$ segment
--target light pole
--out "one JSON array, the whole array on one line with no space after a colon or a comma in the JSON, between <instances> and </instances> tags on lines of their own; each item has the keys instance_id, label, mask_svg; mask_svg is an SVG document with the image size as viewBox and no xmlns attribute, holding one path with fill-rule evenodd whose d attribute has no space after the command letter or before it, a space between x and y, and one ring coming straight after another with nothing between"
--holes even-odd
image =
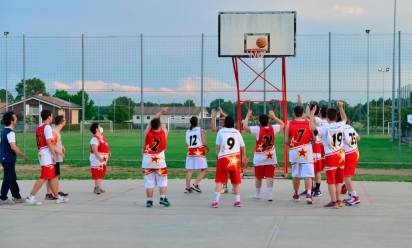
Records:
<instances>
[{"instance_id":1,"label":"light pole","mask_svg":"<svg viewBox=\"0 0 412 248\"><path fill-rule=\"evenodd\" d=\"M10 33L7 31L4 32L5 40L5 105L5 110L8 111L8 40L7 38Z\"/></svg>"},{"instance_id":2,"label":"light pole","mask_svg":"<svg viewBox=\"0 0 412 248\"><path fill-rule=\"evenodd\" d=\"M392 102L391 121L391 139L393 143L395 139L395 56L396 36L396 26L397 6L397 2L398 1L394 0L394 13L393 32L393 47L392 56L393 60L392 67Z\"/></svg>"},{"instance_id":3,"label":"light pole","mask_svg":"<svg viewBox=\"0 0 412 248\"><path fill-rule=\"evenodd\" d=\"M370 75L369 66L369 62L370 56L369 58L370 46L370 31L371 30L367 29L365 31L367 35L367 134L369 137L370 133L370 125L369 108L369 99L370 81Z\"/></svg>"},{"instance_id":4,"label":"light pole","mask_svg":"<svg viewBox=\"0 0 412 248\"><path fill-rule=\"evenodd\" d=\"M385 105L384 92L384 83L385 73L390 71L390 68L388 67L384 68L379 68L378 71L382 73L382 134L384 135L385 122L384 109Z\"/></svg>"}]
</instances>

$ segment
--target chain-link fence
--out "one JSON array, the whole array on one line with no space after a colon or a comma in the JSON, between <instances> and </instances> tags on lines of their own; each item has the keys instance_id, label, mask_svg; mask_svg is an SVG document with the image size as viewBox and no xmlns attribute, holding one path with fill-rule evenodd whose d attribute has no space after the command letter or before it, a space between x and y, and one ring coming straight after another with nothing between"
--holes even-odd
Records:
<instances>
[{"instance_id":1,"label":"chain-link fence","mask_svg":"<svg viewBox=\"0 0 412 248\"><path fill-rule=\"evenodd\" d=\"M140 160L143 141L143 128L161 105L169 106L169 112L163 121L181 134L188 125L188 117L195 115L204 118L204 126L210 125L210 109L220 107L230 115L236 115L236 91L231 60L218 57L217 36L199 35L192 36L90 36L86 35L72 36L3 36L0 40L0 50L1 114L7 109L17 112L21 124L20 128L24 150L36 152L32 131L39 121L39 114L42 109L51 108L54 114L64 114L68 122L65 128L65 143L72 152L71 159L87 159L89 134L86 125L94 120L100 120L108 135L119 137L111 144L121 149L114 154L127 160ZM296 103L296 94L301 95L304 101L316 101L325 106L333 105L335 100L345 100L351 121L361 133L388 135L392 121L392 73L395 69L396 98L402 111L398 111L397 101L395 111L396 132L398 132L397 115L401 112L404 141L411 132L405 118L411 109L412 57L412 34L396 34L396 64L394 69L392 62L393 34L319 34L297 35L297 56L287 58L287 91L290 104ZM280 81L280 73L274 68L265 72L265 77L275 83ZM272 103L252 106L256 115L274 107ZM245 81L256 76L241 70L240 75ZM280 95L266 92L265 99L280 99ZM176 145L184 147L183 137ZM261 90L267 85L261 80ZM400 78L401 88L397 87ZM81 122L85 121L84 129Z\"/></svg>"}]
</instances>

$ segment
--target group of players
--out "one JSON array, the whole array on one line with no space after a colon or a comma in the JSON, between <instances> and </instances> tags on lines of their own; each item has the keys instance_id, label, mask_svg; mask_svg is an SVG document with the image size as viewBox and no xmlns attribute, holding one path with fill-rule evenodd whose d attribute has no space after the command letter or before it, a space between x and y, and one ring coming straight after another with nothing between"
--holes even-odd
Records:
<instances>
[{"instance_id":1,"label":"group of players","mask_svg":"<svg viewBox=\"0 0 412 248\"><path fill-rule=\"evenodd\" d=\"M253 160L256 182L255 198L259 199L263 179L266 179L266 200L273 201L273 178L277 164L275 141L276 135L284 130L285 136L284 141L289 149L289 159L292 169L294 200L299 201L301 195L305 195L307 204L312 204L313 198L322 195L320 189L321 173L324 169L331 201L324 207L339 208L344 204L350 206L361 203L350 177L354 175L359 156L358 147L359 136L349 124L342 102L337 102L338 111L333 108L320 108L315 104L307 105L305 112L299 96L298 104L294 109L294 118L286 123L276 117L273 111L259 116L259 125L248 126L253 112L249 110L243 123L243 130L256 136L256 144L253 154ZM36 130L36 138L41 174L39 179L34 185L30 195L24 200L20 195L15 169L16 153L28 161L27 156L17 147L15 134L13 129L17 124L16 114L8 112L3 115L4 128L1 135L0 150L1 161L5 172L1 191L0 204L28 203L34 205L42 204L35 197L46 181L47 183L46 200L53 200L57 203L66 203L68 194L61 191L58 179L60 175L60 165L65 154L65 149L61 141L60 132L65 124L64 117L59 115L54 118L49 110L42 110L41 115L43 122ZM212 111L211 131L217 132L215 147L217 162L212 207L219 208L220 194L227 193L227 184L230 177L235 197L234 207L241 207L240 194L241 172L248 162L244 141L241 134L235 127L235 120L220 109ZM165 155L168 132L160 117L167 112L167 108L162 108L150 121L145 130L145 141L142 162L144 173L144 186L147 198L146 207L153 207L154 203L153 197L155 188L159 188L160 194L159 204L168 207L170 203L167 197L168 173ZM186 132L187 155L186 162L186 184L185 193L202 192L199 185L206 174L208 166L206 157L210 150L206 140L206 134L199 125L198 117L191 117L190 127ZM90 128L92 136L90 143L90 158L91 176L94 181L94 194L106 193L102 186L106 173L107 162L111 155L107 140L103 134L103 128L97 123L93 123ZM346 187L342 187L344 180L348 189L348 197L341 202L340 195ZM299 195L300 180L303 178L305 182L305 191ZM193 170L200 170L196 180L191 184ZM7 199L9 189L13 195L12 199ZM220 127L215 126L217 118ZM276 122L272 126L271 121Z\"/></svg>"}]
</instances>

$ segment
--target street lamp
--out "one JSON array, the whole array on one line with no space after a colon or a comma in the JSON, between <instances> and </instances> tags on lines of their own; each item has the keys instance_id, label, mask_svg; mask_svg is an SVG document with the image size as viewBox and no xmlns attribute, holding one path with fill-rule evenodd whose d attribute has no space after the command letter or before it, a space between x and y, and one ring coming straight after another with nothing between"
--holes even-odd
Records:
<instances>
[{"instance_id":1,"label":"street lamp","mask_svg":"<svg viewBox=\"0 0 412 248\"><path fill-rule=\"evenodd\" d=\"M8 111L8 40L7 38L10 33L7 31L6 31L3 33L5 37L5 111Z\"/></svg>"},{"instance_id":2,"label":"street lamp","mask_svg":"<svg viewBox=\"0 0 412 248\"><path fill-rule=\"evenodd\" d=\"M369 112L370 108L369 109L369 104L370 98L369 100L370 83L370 79L369 62L370 58L369 54L370 50L370 31L371 30L367 29L365 31L367 35L367 134L369 137L370 133L370 116Z\"/></svg>"},{"instance_id":3,"label":"street lamp","mask_svg":"<svg viewBox=\"0 0 412 248\"><path fill-rule=\"evenodd\" d=\"M384 96L384 81L385 73L390 71L390 68L388 67L384 68L379 68L378 71L382 73L382 101L383 99L382 106L382 134L384 135L385 120L384 113L384 107L385 103Z\"/></svg>"}]
</instances>

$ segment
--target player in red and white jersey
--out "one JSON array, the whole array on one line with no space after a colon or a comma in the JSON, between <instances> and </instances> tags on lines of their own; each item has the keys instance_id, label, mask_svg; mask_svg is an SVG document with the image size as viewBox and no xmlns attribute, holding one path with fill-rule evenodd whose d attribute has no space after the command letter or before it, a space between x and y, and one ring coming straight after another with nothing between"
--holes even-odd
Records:
<instances>
[{"instance_id":1,"label":"player in red and white jersey","mask_svg":"<svg viewBox=\"0 0 412 248\"><path fill-rule=\"evenodd\" d=\"M343 134L347 119L343 106L343 102L338 101L337 104L343 120L337 123L337 111L333 108L329 108L327 111L328 124L317 128L319 137L321 137L325 152L325 166L328 188L331 200L325 207L341 208L340 189L344 179L345 154L343 144Z\"/></svg>"},{"instance_id":2,"label":"player in red and white jersey","mask_svg":"<svg viewBox=\"0 0 412 248\"><path fill-rule=\"evenodd\" d=\"M272 201L273 189L273 180L275 168L277 166L277 162L275 144L275 135L283 130L284 126L284 122L276 117L273 111L269 111L269 115L264 114L259 116L260 126L249 126L249 120L252 115L252 110L249 110L244 121L244 130L249 133L252 133L256 139L256 145L254 151L254 157L253 161L255 172L255 185L256 187L255 198L259 200L262 181L266 177L266 197L268 201ZM276 124L274 125L270 125L270 119L274 120Z\"/></svg>"},{"instance_id":3,"label":"player in red and white jersey","mask_svg":"<svg viewBox=\"0 0 412 248\"><path fill-rule=\"evenodd\" d=\"M313 146L314 171L315 173L313 192L312 193L314 197L322 196L320 188L322 178L321 173L324 169L325 157L324 149L321 137L318 135L318 131L316 129L313 134L315 134ZM320 127L326 125L327 123L326 115L327 109L326 107L319 108L316 104L317 109L315 113L315 123L316 127Z\"/></svg>"},{"instance_id":4,"label":"player in red and white jersey","mask_svg":"<svg viewBox=\"0 0 412 248\"><path fill-rule=\"evenodd\" d=\"M347 205L355 205L360 203L360 198L357 194L354 185L352 181L352 177L354 176L356 168L358 163L359 157L358 142L360 141L360 137L354 128L351 125L347 124L344 127L344 132L343 139L345 154L345 160L344 177L345 183L348 189L348 197L342 201Z\"/></svg>"},{"instance_id":5,"label":"player in red and white jersey","mask_svg":"<svg viewBox=\"0 0 412 248\"><path fill-rule=\"evenodd\" d=\"M198 124L198 118L194 116L190 120L190 128L186 132L186 144L188 149L185 168L186 167L187 172L186 175L186 184L185 193L191 193L194 191L200 193L202 192L199 186L200 181L203 179L207 172L207 163L206 156L209 152L209 148L207 144L205 133ZM191 178L194 170L200 170L199 174L195 181L195 182L191 187Z\"/></svg>"},{"instance_id":6,"label":"player in red and white jersey","mask_svg":"<svg viewBox=\"0 0 412 248\"><path fill-rule=\"evenodd\" d=\"M226 184L228 180L228 175L230 175L231 182L233 186L235 195L236 195L234 206L240 207L240 185L241 181L240 174L241 163L245 164L247 160L246 157L245 145L242 137L239 131L234 128L234 119L228 115L225 119L224 127L218 133L216 139L216 147L217 161L215 181L216 183L212 207L217 208L219 204L220 195L222 190L222 184Z\"/></svg>"},{"instance_id":7,"label":"player in red and white jersey","mask_svg":"<svg viewBox=\"0 0 412 248\"><path fill-rule=\"evenodd\" d=\"M144 185L146 192L147 199L146 203L146 207L153 207L153 196L155 187L159 187L160 197L159 205L160 204L166 207L171 206L166 196L167 192L168 179L167 175L168 173L165 158L165 151L167 144L168 131L165 125L161 123L160 119L161 115L167 112L169 108L162 108L150 121L145 130L145 142L142 163L142 167L144 171Z\"/></svg>"},{"instance_id":8,"label":"player in red and white jersey","mask_svg":"<svg viewBox=\"0 0 412 248\"><path fill-rule=\"evenodd\" d=\"M31 194L26 198L26 202L32 205L40 205L41 203L36 200L35 196L39 191L45 182L48 181L50 187L53 193L56 198L55 203L64 203L69 200L58 194L58 183L55 168L55 159L56 157L55 148L53 144L53 133L52 129L50 125L53 119L51 111L47 110L43 110L41 113L41 117L43 121L41 125L36 129L36 139L38 151L38 155L39 161L41 168L41 173L40 177L33 187Z\"/></svg>"},{"instance_id":9,"label":"player in red and white jersey","mask_svg":"<svg viewBox=\"0 0 412 248\"><path fill-rule=\"evenodd\" d=\"M105 177L107 169L107 164L108 160L111 155L109 146L106 138L103 134L103 129L97 121L91 124L90 130L92 134L92 137L90 141L90 163L92 179L94 180L95 186L93 192L98 195L106 192L102 187L103 181Z\"/></svg>"},{"instance_id":10,"label":"player in red and white jersey","mask_svg":"<svg viewBox=\"0 0 412 248\"><path fill-rule=\"evenodd\" d=\"M285 144L287 144L289 148L289 161L292 165L292 172L294 193L293 198L296 202L300 200L299 191L300 183L300 179L304 177L305 183L306 197L306 201L308 204L312 204L312 196L311 192L312 188L312 179L314 175L313 154L312 150L313 130L315 129L313 112L310 113L311 121L303 117L304 108L300 105L299 105L294 108L294 119L288 122L285 129Z\"/></svg>"}]
</instances>

